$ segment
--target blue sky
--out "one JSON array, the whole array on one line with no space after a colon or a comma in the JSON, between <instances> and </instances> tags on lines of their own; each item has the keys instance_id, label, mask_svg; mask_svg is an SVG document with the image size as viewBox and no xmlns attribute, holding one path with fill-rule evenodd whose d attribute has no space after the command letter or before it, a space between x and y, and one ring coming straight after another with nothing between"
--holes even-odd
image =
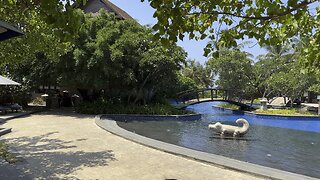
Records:
<instances>
[{"instance_id":1,"label":"blue sky","mask_svg":"<svg viewBox=\"0 0 320 180\"><path fill-rule=\"evenodd\" d=\"M153 17L154 9L150 6L148 2L143 2L143 3L139 0L109 0L113 3L119 7L124 10L140 23L140 24L144 25L151 24L149 25L153 25L158 21L154 18ZM182 41L178 42L178 45L183 47L188 53L188 58L190 59L194 59L202 63L204 63L207 59L207 58L203 56L203 49L206 45L208 41L208 40L199 41L191 40L187 40L189 39ZM245 47L244 50L250 53L255 57L259 55L259 54L263 54L267 52L266 51L258 45L253 46L255 47ZM249 40L253 42L255 40Z\"/></svg>"}]
</instances>

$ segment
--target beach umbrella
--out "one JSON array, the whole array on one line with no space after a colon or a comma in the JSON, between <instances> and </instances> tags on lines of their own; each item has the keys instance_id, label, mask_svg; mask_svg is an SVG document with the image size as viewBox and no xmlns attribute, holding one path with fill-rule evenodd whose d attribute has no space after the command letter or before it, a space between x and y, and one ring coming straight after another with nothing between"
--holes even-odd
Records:
<instances>
[{"instance_id":1,"label":"beach umbrella","mask_svg":"<svg viewBox=\"0 0 320 180\"><path fill-rule=\"evenodd\" d=\"M0 75L0 85L6 85L4 86L9 85L20 85L20 83L18 83L10 79L4 77Z\"/></svg>"},{"instance_id":2,"label":"beach umbrella","mask_svg":"<svg viewBox=\"0 0 320 180\"><path fill-rule=\"evenodd\" d=\"M17 36L23 35L23 33L15 27L5 22L0 20L0 41L3 41L10 38Z\"/></svg>"}]
</instances>

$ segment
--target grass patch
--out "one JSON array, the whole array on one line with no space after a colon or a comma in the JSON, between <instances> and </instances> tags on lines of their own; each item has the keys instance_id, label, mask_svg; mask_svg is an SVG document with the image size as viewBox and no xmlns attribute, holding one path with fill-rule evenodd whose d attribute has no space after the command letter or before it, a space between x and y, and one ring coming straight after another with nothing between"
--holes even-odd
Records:
<instances>
[{"instance_id":1,"label":"grass patch","mask_svg":"<svg viewBox=\"0 0 320 180\"><path fill-rule=\"evenodd\" d=\"M310 112L300 112L299 109L291 108L288 109L275 109L261 110L259 109L255 111L256 113L261 114L267 114L282 115L286 115L290 116L290 115L294 116L301 115L305 116L309 116L316 115Z\"/></svg>"},{"instance_id":2,"label":"grass patch","mask_svg":"<svg viewBox=\"0 0 320 180\"><path fill-rule=\"evenodd\" d=\"M253 102L253 103L258 104L262 103L261 102L261 98L256 98L258 99L254 99ZM245 99L244 104L249 103L251 103L251 100L246 100Z\"/></svg>"},{"instance_id":3,"label":"grass patch","mask_svg":"<svg viewBox=\"0 0 320 180\"><path fill-rule=\"evenodd\" d=\"M218 104L220 105L216 105L221 108L236 110L239 110L240 107L236 105L232 104Z\"/></svg>"},{"instance_id":4,"label":"grass patch","mask_svg":"<svg viewBox=\"0 0 320 180\"><path fill-rule=\"evenodd\" d=\"M88 103L83 103L79 104L76 110L78 113L89 114L135 114L156 115L179 115L190 114L194 114L193 112L185 110L181 110L171 106L172 105L166 104L158 104L140 105L142 106L135 105L131 105L113 104L106 102L96 101L98 102Z\"/></svg>"},{"instance_id":5,"label":"grass patch","mask_svg":"<svg viewBox=\"0 0 320 180\"><path fill-rule=\"evenodd\" d=\"M8 162L9 163L13 163L17 162L17 158L11 153L8 150L8 146L2 141L0 141L0 158L1 158Z\"/></svg>"}]
</instances>

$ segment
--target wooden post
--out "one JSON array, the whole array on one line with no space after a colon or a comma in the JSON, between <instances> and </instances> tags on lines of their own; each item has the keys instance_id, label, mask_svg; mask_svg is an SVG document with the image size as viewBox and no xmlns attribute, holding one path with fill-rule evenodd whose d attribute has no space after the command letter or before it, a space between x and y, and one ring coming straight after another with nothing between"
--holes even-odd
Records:
<instances>
[{"instance_id":1,"label":"wooden post","mask_svg":"<svg viewBox=\"0 0 320 180\"><path fill-rule=\"evenodd\" d=\"M213 90L211 88L210 92L211 90L211 100L213 100Z\"/></svg>"},{"instance_id":2,"label":"wooden post","mask_svg":"<svg viewBox=\"0 0 320 180\"><path fill-rule=\"evenodd\" d=\"M197 97L198 103L200 101L199 98L199 92L197 92Z\"/></svg>"}]
</instances>

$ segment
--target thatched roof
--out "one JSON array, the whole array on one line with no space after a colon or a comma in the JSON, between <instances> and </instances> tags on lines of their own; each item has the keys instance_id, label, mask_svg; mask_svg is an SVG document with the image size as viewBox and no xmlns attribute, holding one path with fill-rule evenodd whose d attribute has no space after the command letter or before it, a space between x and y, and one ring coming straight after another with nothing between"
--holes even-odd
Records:
<instances>
[{"instance_id":1,"label":"thatched roof","mask_svg":"<svg viewBox=\"0 0 320 180\"><path fill-rule=\"evenodd\" d=\"M104 9L109 12L114 13L119 17L123 19L133 19L130 15L120 8L108 0L88 0L86 4L84 6L80 7L84 12L89 13L95 14L99 12L100 9Z\"/></svg>"}]
</instances>

